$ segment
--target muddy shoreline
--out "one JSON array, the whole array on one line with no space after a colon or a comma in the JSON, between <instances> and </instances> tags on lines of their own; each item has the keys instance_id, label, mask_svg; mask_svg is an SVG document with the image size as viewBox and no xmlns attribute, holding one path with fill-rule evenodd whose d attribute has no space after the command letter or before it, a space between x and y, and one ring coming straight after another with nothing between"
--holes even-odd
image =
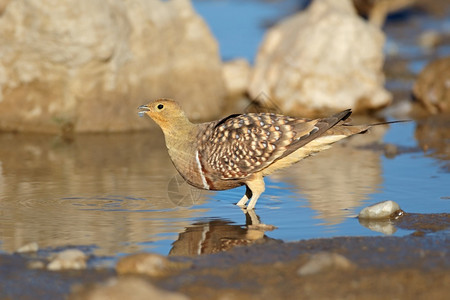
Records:
<instances>
[{"instance_id":1,"label":"muddy shoreline","mask_svg":"<svg viewBox=\"0 0 450 300\"><path fill-rule=\"evenodd\" d=\"M234 247L230 251L198 256L169 256L170 261L188 263L189 267L161 276L118 275L113 268L97 268L89 266L87 270L54 272L30 267L32 262L42 260L42 250L32 254L0 254L0 299L61 299L70 295L71 299L82 299L89 298L93 289L109 278L140 278L161 289L181 293L193 299L285 299L314 298L337 299L341 298L352 299L360 298L369 299L391 298L400 299L445 299L450 292L450 261L449 257L450 241L447 231L450 221L450 214L407 214L402 218L391 223L394 227L415 230L412 234L402 237L381 236L377 237L341 237L305 240L296 242L284 242L273 239L262 239L253 245L242 247ZM300 269L313 260L318 253L330 256L341 256L349 264L333 263L302 275ZM91 256L90 261L99 259Z\"/></svg>"}]
</instances>

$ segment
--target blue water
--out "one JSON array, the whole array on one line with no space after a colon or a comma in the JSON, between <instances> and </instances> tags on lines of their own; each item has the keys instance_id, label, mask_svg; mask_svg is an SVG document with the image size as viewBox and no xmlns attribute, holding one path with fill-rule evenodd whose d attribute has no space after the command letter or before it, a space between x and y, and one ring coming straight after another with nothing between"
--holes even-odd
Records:
<instances>
[{"instance_id":1,"label":"blue water","mask_svg":"<svg viewBox=\"0 0 450 300\"><path fill-rule=\"evenodd\" d=\"M269 1L265 2L250 0L239 1L233 0L201 1L199 0L194 0L193 5L198 14L202 16L209 26L213 34L219 42L220 50L223 59L227 60L241 57L253 62L256 53L266 31L265 24L271 24L282 17L291 13L298 6L300 1L287 0L285 1Z\"/></svg>"},{"instance_id":2,"label":"blue water","mask_svg":"<svg viewBox=\"0 0 450 300\"><path fill-rule=\"evenodd\" d=\"M439 161L425 156L421 150L411 153L398 155L394 158L386 158L381 154L382 182L374 192L366 195L367 199L363 201L357 206L345 210L346 217L340 222L336 224L331 224L320 217L320 213L313 209L307 198L299 196L298 191L295 187L285 183L272 181L270 177L266 178L266 191L258 202L256 212L262 223L274 225L278 229L265 233L269 237L286 241L294 241L306 239L342 236L380 236L385 234L377 231L373 231L361 225L355 217L363 207L382 201L392 200L398 203L402 209L408 212L423 213L450 213L450 174L443 171L440 167ZM237 225L245 226L245 217L241 210L233 205L243 194L246 189L242 187L231 190L218 192L210 196L204 204L198 205L194 208L206 211L199 218L188 218L187 222L207 222L212 219L219 218L230 221ZM417 147L413 135L415 124L411 122L391 127L382 141L402 146ZM177 238L177 234L167 236L164 240L154 244L143 245L147 250L166 253L171 247L172 242ZM411 230L396 229L394 236L400 236L411 234ZM329 206L333 208L333 199L329 199ZM294 167L302 168L301 162ZM183 210L191 208L178 208Z\"/></svg>"}]
</instances>

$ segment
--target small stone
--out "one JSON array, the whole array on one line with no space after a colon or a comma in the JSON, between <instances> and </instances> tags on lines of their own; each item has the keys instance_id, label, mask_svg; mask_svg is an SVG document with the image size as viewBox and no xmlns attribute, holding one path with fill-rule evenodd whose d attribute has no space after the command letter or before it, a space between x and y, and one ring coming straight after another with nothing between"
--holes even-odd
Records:
<instances>
[{"instance_id":1,"label":"small stone","mask_svg":"<svg viewBox=\"0 0 450 300\"><path fill-rule=\"evenodd\" d=\"M323 252L311 255L309 261L299 268L297 272L300 276L310 275L319 273L325 270L330 269L349 270L355 268L355 265L345 257L339 254L335 253Z\"/></svg>"},{"instance_id":2,"label":"small stone","mask_svg":"<svg viewBox=\"0 0 450 300\"><path fill-rule=\"evenodd\" d=\"M22 246L15 251L18 253L22 253L37 252L39 249L39 247L37 243L36 242L32 242L27 244L26 244Z\"/></svg>"},{"instance_id":3,"label":"small stone","mask_svg":"<svg viewBox=\"0 0 450 300\"><path fill-rule=\"evenodd\" d=\"M127 256L119 260L116 266L116 270L118 274L139 274L146 275L154 277L159 277L169 275L170 273L185 269L191 266L191 263L178 262L174 262L168 259L164 256L152 253L140 253Z\"/></svg>"},{"instance_id":4,"label":"small stone","mask_svg":"<svg viewBox=\"0 0 450 300\"><path fill-rule=\"evenodd\" d=\"M133 300L161 299L168 300L185 300L190 299L181 293L166 291L156 287L142 278L112 278L102 284L97 284L93 286L87 286L77 287L72 293L69 298L71 300L120 300L124 299Z\"/></svg>"},{"instance_id":5,"label":"small stone","mask_svg":"<svg viewBox=\"0 0 450 300\"><path fill-rule=\"evenodd\" d=\"M45 263L41 261L37 260L33 260L27 263L27 267L30 269L44 269L45 267Z\"/></svg>"},{"instance_id":6,"label":"small stone","mask_svg":"<svg viewBox=\"0 0 450 300\"><path fill-rule=\"evenodd\" d=\"M437 59L429 63L419 74L413 88L413 93L414 97L425 109L429 114L441 114L439 113L448 114L450 110L450 56Z\"/></svg>"},{"instance_id":7,"label":"small stone","mask_svg":"<svg viewBox=\"0 0 450 300\"><path fill-rule=\"evenodd\" d=\"M398 147L396 145L392 144L386 144L384 147L384 153L387 158L394 158L397 154L398 156Z\"/></svg>"},{"instance_id":8,"label":"small stone","mask_svg":"<svg viewBox=\"0 0 450 300\"><path fill-rule=\"evenodd\" d=\"M430 49L434 48L438 45L442 38L438 32L433 30L428 30L430 31L426 31L419 35L418 42L420 46L426 49Z\"/></svg>"},{"instance_id":9,"label":"small stone","mask_svg":"<svg viewBox=\"0 0 450 300\"><path fill-rule=\"evenodd\" d=\"M358 217L362 219L389 219L396 211L400 210L400 206L395 202L390 200L388 201L380 202L362 209Z\"/></svg>"},{"instance_id":10,"label":"small stone","mask_svg":"<svg viewBox=\"0 0 450 300\"><path fill-rule=\"evenodd\" d=\"M86 269L86 262L87 258L86 254L81 251L77 249L68 249L56 254L52 260L47 266L48 270L56 271L73 269L74 270Z\"/></svg>"}]
</instances>

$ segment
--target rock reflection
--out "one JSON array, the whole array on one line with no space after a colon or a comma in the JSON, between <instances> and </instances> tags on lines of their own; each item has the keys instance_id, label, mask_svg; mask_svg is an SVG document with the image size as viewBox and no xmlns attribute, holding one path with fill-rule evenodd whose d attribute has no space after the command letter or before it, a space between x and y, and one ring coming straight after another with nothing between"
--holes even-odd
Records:
<instances>
[{"instance_id":1,"label":"rock reflection","mask_svg":"<svg viewBox=\"0 0 450 300\"><path fill-rule=\"evenodd\" d=\"M195 223L186 228L184 232L180 233L178 238L174 243L169 255L193 256L196 255L216 253L229 250L237 246L243 246L265 242L272 239L265 235L266 231L274 230L275 226L269 225L261 224L258 216L252 210L245 212L246 220L245 225L236 225L229 221L222 219L216 219L206 222L201 222Z\"/></svg>"},{"instance_id":2,"label":"rock reflection","mask_svg":"<svg viewBox=\"0 0 450 300\"><path fill-rule=\"evenodd\" d=\"M168 195L168 184L176 173L167 154L160 131L156 132L117 134L93 134L76 136L73 142L68 143L52 136L31 134L0 134L0 238L0 243L2 251L12 251L24 244L37 241L41 247L55 247L63 245L97 245L97 255L110 255L119 252L133 252L141 250L141 245L150 245L154 241L167 238L167 234L180 231L189 224L186 218L197 217L202 213L199 209L180 209ZM196 194L195 203L202 203L208 194Z\"/></svg>"},{"instance_id":3,"label":"rock reflection","mask_svg":"<svg viewBox=\"0 0 450 300\"><path fill-rule=\"evenodd\" d=\"M428 118L418 121L415 133L415 138L418 140L419 146L431 156L438 159L442 162L442 166L445 171L450 172L450 118L448 114L446 115L442 114L428 117Z\"/></svg>"},{"instance_id":4,"label":"rock reflection","mask_svg":"<svg viewBox=\"0 0 450 300\"><path fill-rule=\"evenodd\" d=\"M383 219L379 220L375 219L363 219L359 218L358 220L361 225L373 231L379 232L384 234L386 235L390 235L394 234L397 230L397 228L393 225L392 220L388 219Z\"/></svg>"},{"instance_id":5,"label":"rock reflection","mask_svg":"<svg viewBox=\"0 0 450 300\"><path fill-rule=\"evenodd\" d=\"M363 201L368 199L370 193L375 193L382 182L382 175L380 153L372 149L361 146L380 141L388 127L377 126L371 129L369 133L364 135L358 135L335 145L330 149L322 152L311 158L306 159L282 172L272 175L271 179L289 183L298 188L298 192L307 199L311 208L318 212L317 218L323 219L325 224L331 225L340 223L352 214L352 208L360 206Z\"/></svg>"},{"instance_id":6,"label":"rock reflection","mask_svg":"<svg viewBox=\"0 0 450 300\"><path fill-rule=\"evenodd\" d=\"M450 222L450 214L446 213L434 214L403 213L401 217L381 220L371 219L358 219L361 225L373 231L380 232L387 235L392 235L399 229L414 231L412 234L417 236L449 230Z\"/></svg>"}]
</instances>

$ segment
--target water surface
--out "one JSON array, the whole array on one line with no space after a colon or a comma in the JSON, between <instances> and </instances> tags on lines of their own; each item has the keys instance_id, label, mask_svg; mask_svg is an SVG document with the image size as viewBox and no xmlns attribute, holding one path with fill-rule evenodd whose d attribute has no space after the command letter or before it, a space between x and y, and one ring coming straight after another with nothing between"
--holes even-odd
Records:
<instances>
[{"instance_id":1,"label":"water surface","mask_svg":"<svg viewBox=\"0 0 450 300\"><path fill-rule=\"evenodd\" d=\"M190 187L178 176L167 155L162 134L157 129L145 133L77 135L72 141L65 141L58 137L32 134L0 134L0 250L10 252L27 243L36 242L43 248L72 245L93 247L95 254L113 256L140 251L154 251L168 255L173 243L186 228L196 223L206 224L218 220L237 227L247 228L246 217L242 210L234 205L244 193L244 187L222 192L200 191ZM258 201L256 213L262 223L275 226L275 230L265 232L266 237L291 241L313 238L351 235L383 235L360 225L354 217L363 206L386 200L395 200L405 211L424 213L449 212L450 176L445 167L445 161L439 160L420 150L414 136L416 126L413 122L380 127L365 135L360 135L266 178L266 191ZM386 158L382 150L382 141L396 144L409 150L392 158ZM398 230L394 235L410 234L405 230Z\"/></svg>"}]
</instances>

